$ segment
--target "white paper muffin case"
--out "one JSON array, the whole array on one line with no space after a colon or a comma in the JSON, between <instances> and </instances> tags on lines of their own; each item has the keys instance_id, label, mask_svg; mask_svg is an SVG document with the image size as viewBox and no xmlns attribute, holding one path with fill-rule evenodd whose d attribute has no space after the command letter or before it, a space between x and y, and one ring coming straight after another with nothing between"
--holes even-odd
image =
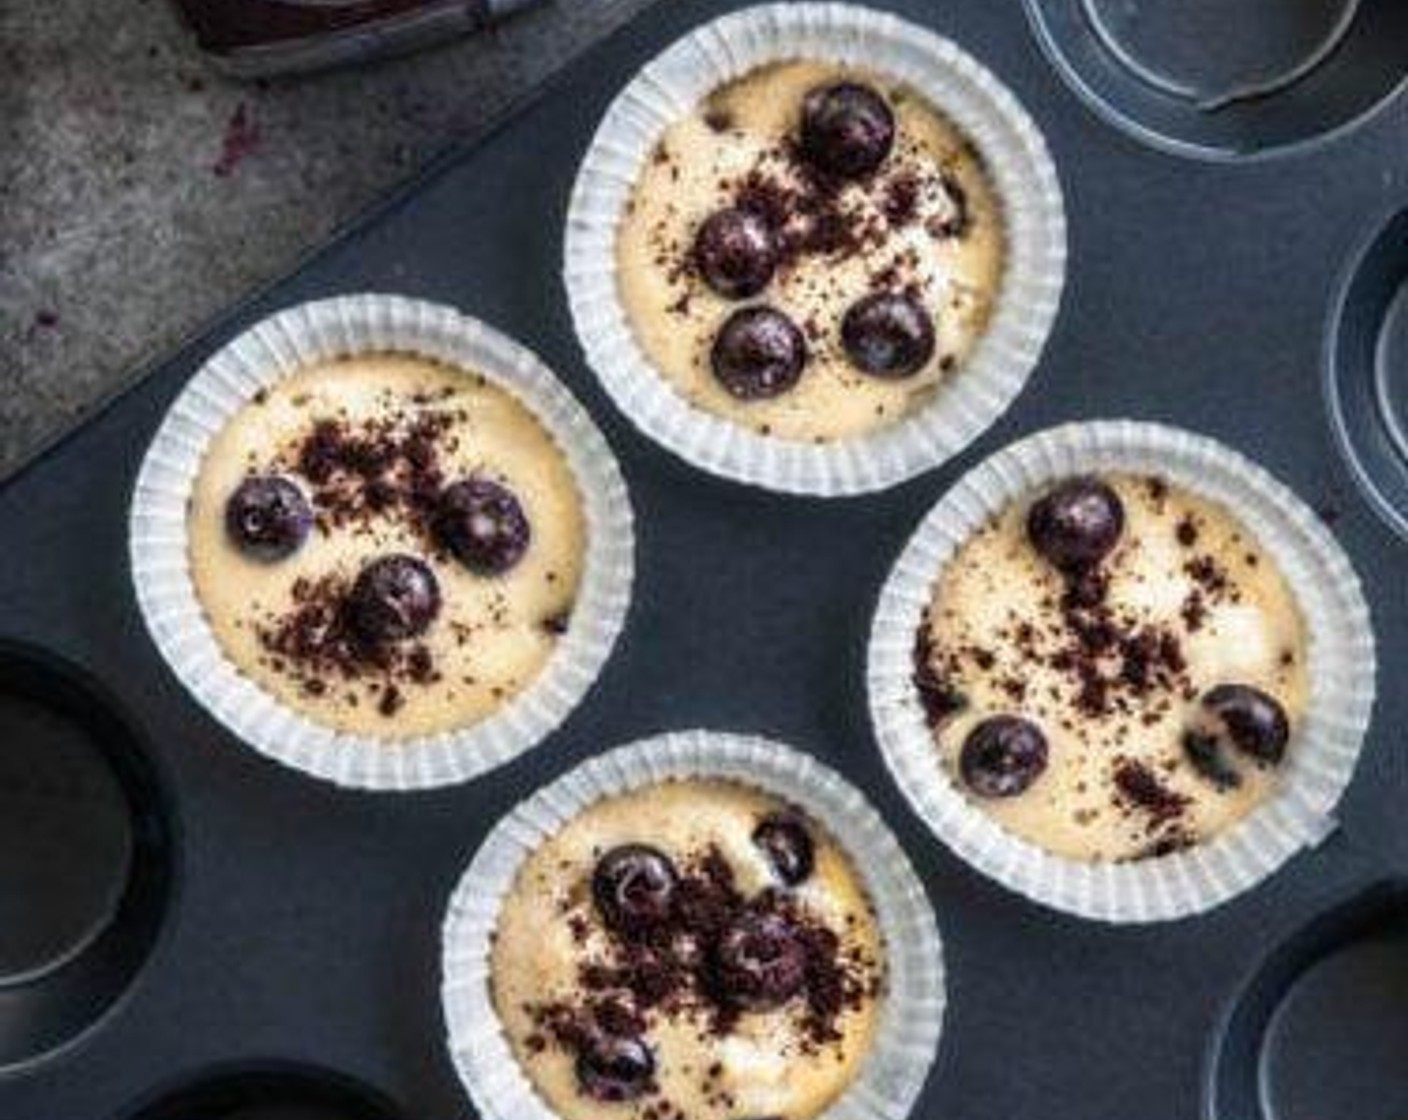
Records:
<instances>
[{"instance_id":1,"label":"white paper muffin case","mask_svg":"<svg viewBox=\"0 0 1408 1120\"><path fill-rule=\"evenodd\" d=\"M151 635L169 665L196 700L236 735L270 758L340 785L381 790L409 790L463 782L502 764L541 741L562 722L590 688L609 656L626 615L633 575L633 517L622 476L604 439L575 398L532 353L506 336L448 306L388 295L360 294L305 303L280 312L244 332L205 362L171 407L141 465L130 514L130 556L137 599ZM412 353L482 374L523 401L557 441L578 484L587 525L587 555L571 626L536 680L505 706L472 726L415 739L386 740L334 731L291 710L238 671L221 650L197 599L188 561L187 505L210 440L259 390L319 361L352 354L387 351Z\"/></svg>"},{"instance_id":2,"label":"white paper muffin case","mask_svg":"<svg viewBox=\"0 0 1408 1120\"><path fill-rule=\"evenodd\" d=\"M567 217L564 276L575 327L588 361L616 403L643 432L698 467L722 476L779 491L830 496L876 491L935 467L971 443L1008 408L1037 363L1058 309L1065 271L1066 230L1060 185L1044 140L1015 97L993 74L953 43L911 22L860 6L826 3L778 3L746 9L704 24L656 57L614 100L590 145L575 183ZM637 342L619 296L614 263L617 225L643 162L667 126L689 114L710 91L767 63L789 59L818 59L862 67L913 87L966 133L984 158L1004 207L1007 237L1005 274L990 324L968 361L940 385L928 405L874 433L821 445L770 438L692 406L654 369Z\"/></svg>"},{"instance_id":3,"label":"white paper muffin case","mask_svg":"<svg viewBox=\"0 0 1408 1120\"><path fill-rule=\"evenodd\" d=\"M1015 891L1054 909L1120 924L1169 920L1205 911L1256 885L1302 848L1316 844L1336 827L1331 813L1353 774L1375 695L1375 646L1368 609L1349 560L1315 513L1265 470L1209 438L1158 424L1109 421L1066 425L1037 433L996 453L959 480L924 519L905 548L881 594L872 629L868 661L868 687L872 717L883 755L900 788L935 834L971 865ZM1207 842L1165 857L1130 863L1098 863L1058 857L1012 835L966 798L945 773L912 682L914 637L941 569L983 520L1058 479L1110 470L1156 474L1225 506L1250 531L1283 571L1308 627L1310 696L1306 718L1295 730L1275 791L1243 819Z\"/></svg>"},{"instance_id":4,"label":"white paper muffin case","mask_svg":"<svg viewBox=\"0 0 1408 1120\"><path fill-rule=\"evenodd\" d=\"M513 1054L492 1003L489 982L491 940L503 899L528 855L576 815L598 800L671 778L731 778L789 801L820 822L851 856L874 905L886 947L889 974L888 993L873 1048L853 1083L822 1116L822 1120L904 1120L914 1105L936 1053L945 1004L945 988L941 945L934 914L915 872L890 831L859 791L812 757L761 737L697 731L664 734L621 747L588 761L547 786L509 813L486 838L452 895L444 924L442 995L452 1061L483 1120L553 1120L555 1115L537 1094Z\"/></svg>"}]
</instances>

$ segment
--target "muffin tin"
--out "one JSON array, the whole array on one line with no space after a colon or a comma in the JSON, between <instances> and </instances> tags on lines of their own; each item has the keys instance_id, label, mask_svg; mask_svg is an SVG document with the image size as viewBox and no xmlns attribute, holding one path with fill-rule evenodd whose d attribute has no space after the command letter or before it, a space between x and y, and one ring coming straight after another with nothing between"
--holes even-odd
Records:
<instances>
[{"instance_id":1,"label":"muffin tin","mask_svg":"<svg viewBox=\"0 0 1408 1120\"><path fill-rule=\"evenodd\" d=\"M1326 390L1335 434L1366 497L1401 535L1408 535L1408 209L1394 211L1367 239L1347 270L1332 307L1325 362Z\"/></svg>"},{"instance_id":2,"label":"muffin tin","mask_svg":"<svg viewBox=\"0 0 1408 1120\"><path fill-rule=\"evenodd\" d=\"M158 1095L123 1114L123 1120L191 1120L196 1117L229 1120L396 1120L397 1110L384 1096L349 1078L326 1070L274 1063L264 1065L220 1070Z\"/></svg>"},{"instance_id":3,"label":"muffin tin","mask_svg":"<svg viewBox=\"0 0 1408 1120\"><path fill-rule=\"evenodd\" d=\"M578 161L607 103L648 57L727 4L676 0L653 9L554 83L551 92L369 215L288 278L239 307L0 489L8 561L0 573L0 788L9 852L0 862L0 913L21 916L0 938L0 1115L10 1120L161 1120L193 1111L220 1120L442 1120L473 1115L448 1058L438 997L440 924L453 883L490 827L518 801L583 759L656 730L702 726L759 732L805 747L858 785L889 821L928 888L944 938L949 1005L938 1060L915 1116L1065 1120L1308 1120L1399 1120L1408 1090L1401 1053L1408 963L1408 839L1399 810L1408 776L1408 695L1392 683L1408 642L1402 542L1379 513L1402 516L1387 487L1408 458L1394 433L1402 410L1408 100L1396 95L1406 58L1375 114L1353 113L1294 155L1224 166L1157 153L1084 110L1016 6L966 0L880 3L956 39L1014 88L1049 140L1070 209L1070 275L1056 332L1026 392L988 434L941 469L878 496L822 502L766 494L706 477L637 436L584 367L559 280L563 215ZM1352 557L1371 602L1385 677L1373 725L1334 833L1253 891L1203 917L1142 928L1108 926L1050 913L980 877L930 836L886 775L869 726L864 689L865 638L880 586L914 524L968 465L1020 435L1058 421L1103 416L1151 418L1205 432L1252 456L1321 510ZM622 644L583 706L538 750L466 786L382 796L344 791L268 764L206 717L163 666L139 619L126 562L127 510L138 461L170 402L205 358L249 323L301 299L382 289L454 303L530 344L589 407L621 459L639 524L635 597ZM1390 0L1360 3L1381 51L1408 50ZM38 819L72 840L49 852L39 831L14 832L31 789L53 790ZM1342 45L1324 72L1353 60Z\"/></svg>"},{"instance_id":4,"label":"muffin tin","mask_svg":"<svg viewBox=\"0 0 1408 1120\"><path fill-rule=\"evenodd\" d=\"M1354 128L1391 101L1404 84L1408 42L1408 8L1394 0L1136 0L1025 0L1031 20L1053 64L1093 110L1144 143L1174 152L1212 159L1243 159L1310 145Z\"/></svg>"},{"instance_id":5,"label":"muffin tin","mask_svg":"<svg viewBox=\"0 0 1408 1120\"><path fill-rule=\"evenodd\" d=\"M167 803L128 720L93 680L40 650L0 642L0 882L6 886L0 898L0 1064L18 1065L60 1048L108 1012L132 982L149 953L169 897L175 853Z\"/></svg>"}]
</instances>

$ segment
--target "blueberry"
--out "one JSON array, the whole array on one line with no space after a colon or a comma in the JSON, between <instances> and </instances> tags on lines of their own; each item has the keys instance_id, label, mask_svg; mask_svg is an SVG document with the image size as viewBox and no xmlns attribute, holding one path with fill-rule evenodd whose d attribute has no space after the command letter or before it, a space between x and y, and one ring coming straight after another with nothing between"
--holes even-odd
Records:
<instances>
[{"instance_id":1,"label":"blueberry","mask_svg":"<svg viewBox=\"0 0 1408 1120\"><path fill-rule=\"evenodd\" d=\"M715 948L715 964L720 987L727 997L745 1006L759 1008L778 1006L799 992L805 984L808 960L806 949L795 925L781 914L748 910L733 919L721 934Z\"/></svg>"},{"instance_id":2,"label":"blueberry","mask_svg":"<svg viewBox=\"0 0 1408 1120\"><path fill-rule=\"evenodd\" d=\"M294 482L281 475L246 477L228 498L225 509L225 526L230 538L243 553L265 562L283 559L297 551L305 541L313 523L312 511L302 492Z\"/></svg>"},{"instance_id":3,"label":"blueberry","mask_svg":"<svg viewBox=\"0 0 1408 1120\"><path fill-rule=\"evenodd\" d=\"M1282 760L1289 737L1289 723L1285 710L1275 698L1256 688L1241 684L1221 684L1205 693L1201 702L1203 709L1219 723L1233 746L1259 763L1276 764Z\"/></svg>"},{"instance_id":4,"label":"blueberry","mask_svg":"<svg viewBox=\"0 0 1408 1120\"><path fill-rule=\"evenodd\" d=\"M711 288L725 298L740 299L757 294L769 283L777 263L777 249L772 229L764 218L755 212L734 208L728 208L716 212L702 223L696 235L693 250L695 266Z\"/></svg>"},{"instance_id":5,"label":"blueberry","mask_svg":"<svg viewBox=\"0 0 1408 1120\"><path fill-rule=\"evenodd\" d=\"M1239 787L1243 777L1226 757L1219 737L1190 730L1183 738L1184 753L1195 771L1221 792Z\"/></svg>"},{"instance_id":6,"label":"blueberry","mask_svg":"<svg viewBox=\"0 0 1408 1120\"><path fill-rule=\"evenodd\" d=\"M611 849L598 862L593 875L592 886L595 902L605 921L620 933L627 934L641 932L661 925L670 917L678 876L672 861L659 850L644 844L628 844Z\"/></svg>"},{"instance_id":7,"label":"blueberry","mask_svg":"<svg viewBox=\"0 0 1408 1120\"><path fill-rule=\"evenodd\" d=\"M839 82L810 90L803 101L800 136L802 154L817 170L843 178L860 178L874 171L885 161L893 146L895 134L894 114L886 101L874 88L855 82Z\"/></svg>"},{"instance_id":8,"label":"blueberry","mask_svg":"<svg viewBox=\"0 0 1408 1120\"><path fill-rule=\"evenodd\" d=\"M850 307L844 315L841 328L843 345L852 363L866 373L881 377L897 379L913 376L933 357L935 337L932 319L919 300L907 294L882 292L865 296Z\"/></svg>"},{"instance_id":9,"label":"blueberry","mask_svg":"<svg viewBox=\"0 0 1408 1120\"><path fill-rule=\"evenodd\" d=\"M725 321L712 346L711 364L715 376L728 392L738 399L749 400L775 397L791 389L800 377L807 358L807 346L801 331L785 314L768 307L756 306L737 310Z\"/></svg>"},{"instance_id":10,"label":"blueberry","mask_svg":"<svg viewBox=\"0 0 1408 1120\"><path fill-rule=\"evenodd\" d=\"M806 880L813 872L815 861L814 842L804 822L795 813L777 812L767 815L752 832L752 840L768 857L779 878L787 885L793 886Z\"/></svg>"},{"instance_id":11,"label":"blueberry","mask_svg":"<svg viewBox=\"0 0 1408 1120\"><path fill-rule=\"evenodd\" d=\"M1053 565L1067 572L1079 572L1095 565L1115 547L1124 529L1124 510L1118 495L1106 484L1097 479L1082 477L1063 482L1033 505L1027 518L1027 534L1034 548Z\"/></svg>"},{"instance_id":12,"label":"blueberry","mask_svg":"<svg viewBox=\"0 0 1408 1120\"><path fill-rule=\"evenodd\" d=\"M1000 715L985 719L974 727L965 738L960 755L960 769L964 782L979 796L987 798L1003 798L1021 795L1047 768L1048 746L1044 735L1036 725L1019 717Z\"/></svg>"},{"instance_id":13,"label":"blueberry","mask_svg":"<svg viewBox=\"0 0 1408 1120\"><path fill-rule=\"evenodd\" d=\"M523 557L531 540L530 524L518 498L505 486L485 478L471 478L450 484L440 495L432 527L439 542L470 570L488 576L503 574L515 566Z\"/></svg>"},{"instance_id":14,"label":"blueberry","mask_svg":"<svg viewBox=\"0 0 1408 1120\"><path fill-rule=\"evenodd\" d=\"M652 1086L655 1070L655 1058L648 1045L638 1037L613 1035L593 1031L580 1046L575 1063L575 1071L580 1086L586 1095L603 1102L622 1102L637 1098Z\"/></svg>"},{"instance_id":15,"label":"blueberry","mask_svg":"<svg viewBox=\"0 0 1408 1120\"><path fill-rule=\"evenodd\" d=\"M418 558L403 554L392 554L374 560L363 569L354 583L349 599L351 619L355 628L364 639L376 643L400 641L423 633L439 613L441 599L438 581L429 566Z\"/></svg>"}]
</instances>

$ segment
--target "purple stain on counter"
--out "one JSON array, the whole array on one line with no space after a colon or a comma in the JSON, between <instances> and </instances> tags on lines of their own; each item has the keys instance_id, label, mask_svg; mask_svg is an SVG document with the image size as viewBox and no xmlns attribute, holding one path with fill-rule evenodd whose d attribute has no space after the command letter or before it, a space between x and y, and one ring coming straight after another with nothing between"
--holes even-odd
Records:
<instances>
[{"instance_id":1,"label":"purple stain on counter","mask_svg":"<svg viewBox=\"0 0 1408 1120\"><path fill-rule=\"evenodd\" d=\"M220 154L212 168L214 175L224 178L231 176L240 163L258 149L261 137L259 129L246 103L241 100L227 122L222 140Z\"/></svg>"}]
</instances>

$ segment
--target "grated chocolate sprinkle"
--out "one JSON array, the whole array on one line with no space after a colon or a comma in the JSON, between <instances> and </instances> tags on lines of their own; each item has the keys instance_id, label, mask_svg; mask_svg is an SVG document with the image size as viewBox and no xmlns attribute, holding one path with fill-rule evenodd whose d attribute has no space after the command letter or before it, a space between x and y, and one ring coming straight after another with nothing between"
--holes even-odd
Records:
<instances>
[{"instance_id":1,"label":"grated chocolate sprinkle","mask_svg":"<svg viewBox=\"0 0 1408 1120\"><path fill-rule=\"evenodd\" d=\"M439 679L431 654L422 643L375 643L364 639L352 622L349 604L350 584L336 574L314 580L301 577L292 584L292 609L257 626L256 635L273 666L291 674L309 696L324 696L333 680L354 681L370 678L384 683L378 694L378 710L388 718L403 706L404 698L396 684L425 684Z\"/></svg>"},{"instance_id":2,"label":"grated chocolate sprinkle","mask_svg":"<svg viewBox=\"0 0 1408 1120\"><path fill-rule=\"evenodd\" d=\"M963 236L970 224L964 192L952 175L930 169L897 152L892 158L892 170L863 187L826 175L801 156L795 141L789 137L761 152L749 170L718 182L726 204L758 215L776 232L779 272L788 269L804 258L817 256L843 261L884 245L893 231L916 225L925 217L924 201L940 198L947 200L946 216L928 218L927 232L939 240ZM901 290L913 282L906 274L917 268L917 256L909 251L871 278L875 290ZM669 268L672 281L694 273L694 264L686 253ZM670 309L687 314L691 303L688 290ZM858 201L854 191L864 191Z\"/></svg>"},{"instance_id":3,"label":"grated chocolate sprinkle","mask_svg":"<svg viewBox=\"0 0 1408 1120\"><path fill-rule=\"evenodd\" d=\"M579 997L531 1005L526 1009L545 1041L575 1053L597 1032L642 1037L656 1018L692 1020L709 1036L723 1038L733 1033L746 1009L722 982L714 949L726 931L744 915L780 916L794 930L805 957L805 981L801 992L790 1002L808 1054L842 1038L839 1021L844 1014L878 996L883 982L880 964L843 947L840 937L791 895L769 887L749 897L740 890L727 858L713 845L683 862L665 920L621 927L589 921L608 943L604 952L587 955L578 968ZM585 942L589 919L579 911L569 919L575 941Z\"/></svg>"},{"instance_id":4,"label":"grated chocolate sprinkle","mask_svg":"<svg viewBox=\"0 0 1408 1120\"><path fill-rule=\"evenodd\" d=\"M465 416L439 410L410 415L398 412L385 419L367 420L355 425L341 419L317 418L295 452L292 467L312 485L312 502L325 532L332 527L364 526L372 521L399 516L421 534L428 549L437 549L430 528L445 480L439 461L442 444L448 437L454 421Z\"/></svg>"},{"instance_id":5,"label":"grated chocolate sprinkle","mask_svg":"<svg viewBox=\"0 0 1408 1120\"><path fill-rule=\"evenodd\" d=\"M1140 590L1151 578L1139 569L1119 575L1130 582L1130 600L1113 593L1114 568L1108 562L1065 573L1045 565L1038 569L1043 581L1030 613L1012 605L987 632L965 627L940 604L928 607L914 636L912 679L930 726L939 735L943 722L961 706L960 689L977 686L998 711L1017 713L1081 739L1081 749L1092 751L1105 772L1098 784L1109 803L1076 809L1076 818L1114 811L1128 820L1136 852L1118 858L1143 859L1178 850L1198 841L1191 814L1192 799L1178 789L1172 776L1198 761L1197 750L1188 748L1182 719L1201 689L1188 662L1189 639L1208 628L1210 615L1222 604L1240 602L1245 593L1236 576L1255 554L1239 547L1234 565L1221 559L1222 537L1170 502L1171 486L1158 476L1137 477L1137 496L1163 524L1162 530L1178 548L1170 574L1179 591L1167 618L1157 616L1163 596L1151 600ZM1173 736L1172 753L1157 764L1136 751L1151 728L1165 726ZM1006 522L993 517L979 533L997 533ZM1055 674L1039 688L1030 683L1035 672Z\"/></svg>"},{"instance_id":6,"label":"grated chocolate sprinkle","mask_svg":"<svg viewBox=\"0 0 1408 1120\"><path fill-rule=\"evenodd\" d=\"M1190 797L1165 785L1148 765L1134 759L1122 758L1116 761L1112 777L1117 793L1127 804L1149 815L1153 826L1161 825L1183 815L1191 803Z\"/></svg>"},{"instance_id":7,"label":"grated chocolate sprinkle","mask_svg":"<svg viewBox=\"0 0 1408 1120\"><path fill-rule=\"evenodd\" d=\"M951 716L963 710L967 703L966 699L936 667L935 648L926 611L925 616L915 636L912 681L917 691L929 727L934 728Z\"/></svg>"},{"instance_id":8,"label":"grated chocolate sprinkle","mask_svg":"<svg viewBox=\"0 0 1408 1120\"><path fill-rule=\"evenodd\" d=\"M412 407L392 404L384 416L355 422L336 416L313 416L304 435L278 457L277 465L307 481L319 531L326 535L334 531L367 532L376 524L400 521L417 534L427 555L445 558L432 527L446 480L441 463L443 453L455 447L454 425L469 418L466 411L452 407L453 389L412 397ZM291 607L258 623L255 631L272 667L293 677L310 697L326 695L333 680L369 682L376 710L389 719L405 706L407 686L424 686L441 678L428 647L420 643L373 643L362 638L351 620L348 603L352 581L338 574L294 581Z\"/></svg>"}]
</instances>

